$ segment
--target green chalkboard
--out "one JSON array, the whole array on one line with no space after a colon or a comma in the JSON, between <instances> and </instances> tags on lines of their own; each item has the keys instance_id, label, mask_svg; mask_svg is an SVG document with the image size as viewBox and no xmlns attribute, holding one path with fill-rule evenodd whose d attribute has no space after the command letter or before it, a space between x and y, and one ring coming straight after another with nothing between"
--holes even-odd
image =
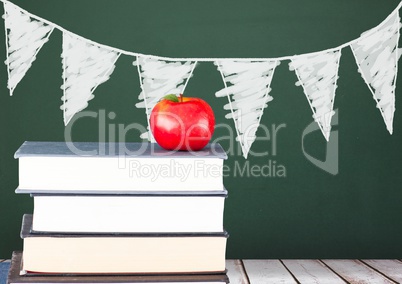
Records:
<instances>
[{"instance_id":1,"label":"green chalkboard","mask_svg":"<svg viewBox=\"0 0 402 284\"><path fill-rule=\"evenodd\" d=\"M224 87L221 76L213 63L199 63L186 89L186 95L203 98L211 104L216 116L217 127L214 136L229 153L226 168L225 185L230 194L226 201L224 225L230 234L227 251L227 258L402 258L402 99L402 82L399 75L396 85L396 107L393 136L389 134L370 91L358 72L355 60L349 46L342 49L335 103L336 114L330 142L327 143L314 123L311 110L301 87L295 85L297 78L285 59L277 68L272 82L270 95L274 98L262 116L261 123L269 132L260 127L257 132L258 140L251 146L254 152L269 151L259 158L254 155L245 160L235 139L233 121L225 118L228 111L223 109L228 99L215 97L215 93ZM398 6L398 0L382 1L367 0L345 1L312 0L304 1L211 1L130 1L86 1L44 0L32 1L12 0L15 4L74 33L97 42L130 51L170 57L266 58L300 54L332 48L359 37L361 33L379 24ZM10 98L6 85L7 71L5 64L0 70L0 258L9 258L13 250L23 249L19 233L22 215L32 212L33 201L28 195L18 195L13 192L18 185L18 162L12 155L24 141L64 141L65 129L61 105L62 65L61 60L62 32L55 30L38 54L36 60ZM98 87L87 109L98 114L96 118L84 117L74 123L71 136L74 141L103 141L117 138L117 129L135 123L146 125L145 110L136 108L140 86L136 67L131 64L136 58L122 55L118 60L110 80ZM140 143L139 132L128 130L125 140ZM0 62L6 59L5 39L0 37ZM109 126L103 134L98 129L103 124ZM319 166L315 159L329 162ZM0 21L0 30L4 30L4 22ZM309 125L316 130L308 133Z\"/></svg>"}]
</instances>

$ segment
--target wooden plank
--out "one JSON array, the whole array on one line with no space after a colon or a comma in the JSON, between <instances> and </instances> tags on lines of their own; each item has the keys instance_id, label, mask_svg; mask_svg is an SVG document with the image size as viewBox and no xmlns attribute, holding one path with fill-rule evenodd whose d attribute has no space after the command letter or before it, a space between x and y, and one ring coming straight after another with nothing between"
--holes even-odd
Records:
<instances>
[{"instance_id":1,"label":"wooden plank","mask_svg":"<svg viewBox=\"0 0 402 284\"><path fill-rule=\"evenodd\" d=\"M284 283L289 284L293 283L295 284L297 283L292 276L282 264L279 260L243 260L244 265L250 284L255 284L278 283Z\"/></svg>"},{"instance_id":2,"label":"wooden plank","mask_svg":"<svg viewBox=\"0 0 402 284\"><path fill-rule=\"evenodd\" d=\"M402 262L398 260L377 260L372 259L368 260L362 260L362 262L366 263L366 264L382 273L393 280L397 282L402 282Z\"/></svg>"},{"instance_id":3,"label":"wooden plank","mask_svg":"<svg viewBox=\"0 0 402 284\"><path fill-rule=\"evenodd\" d=\"M307 284L319 283L320 284L342 284L347 283L334 273L326 266L318 260L281 260L284 264L297 280L299 282L302 284L306 283Z\"/></svg>"},{"instance_id":4,"label":"wooden plank","mask_svg":"<svg viewBox=\"0 0 402 284\"><path fill-rule=\"evenodd\" d=\"M322 260L323 262L344 279L350 283L355 284L359 284L363 283L367 284L374 283L378 284L383 283L396 283L386 278L379 273L357 260Z\"/></svg>"},{"instance_id":5,"label":"wooden plank","mask_svg":"<svg viewBox=\"0 0 402 284\"><path fill-rule=\"evenodd\" d=\"M227 275L231 284L249 284L247 277L243 268L243 264L242 264L241 260L226 260L226 263Z\"/></svg>"}]
</instances>

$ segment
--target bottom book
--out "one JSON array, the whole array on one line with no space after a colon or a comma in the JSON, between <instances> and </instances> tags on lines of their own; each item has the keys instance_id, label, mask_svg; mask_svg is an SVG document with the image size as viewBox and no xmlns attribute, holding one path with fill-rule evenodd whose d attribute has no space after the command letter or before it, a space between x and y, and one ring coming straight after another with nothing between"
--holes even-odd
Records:
<instances>
[{"instance_id":1,"label":"bottom book","mask_svg":"<svg viewBox=\"0 0 402 284\"><path fill-rule=\"evenodd\" d=\"M36 274L32 275L26 274L24 275L21 269L22 265L22 252L13 252L10 269L8 276L7 284L32 283L42 284L59 283L120 283L128 283L161 284L165 283L172 284L189 284L193 283L200 284L220 284L229 283L229 280L226 274L196 275L106 275L108 274L100 275L71 275L61 274L57 275L53 274Z\"/></svg>"}]
</instances>

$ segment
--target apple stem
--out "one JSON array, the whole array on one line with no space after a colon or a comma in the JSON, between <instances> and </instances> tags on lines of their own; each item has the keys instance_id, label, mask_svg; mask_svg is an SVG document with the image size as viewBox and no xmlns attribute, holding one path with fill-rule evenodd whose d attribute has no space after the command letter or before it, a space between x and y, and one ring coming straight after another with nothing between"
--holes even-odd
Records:
<instances>
[{"instance_id":1,"label":"apple stem","mask_svg":"<svg viewBox=\"0 0 402 284\"><path fill-rule=\"evenodd\" d=\"M183 94L181 94L179 96L180 98L180 102L183 102Z\"/></svg>"}]
</instances>

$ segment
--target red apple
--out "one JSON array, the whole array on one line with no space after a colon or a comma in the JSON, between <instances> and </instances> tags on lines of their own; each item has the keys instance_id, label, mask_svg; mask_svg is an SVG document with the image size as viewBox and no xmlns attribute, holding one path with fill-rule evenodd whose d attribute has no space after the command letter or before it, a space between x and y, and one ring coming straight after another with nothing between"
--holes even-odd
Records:
<instances>
[{"instance_id":1,"label":"red apple","mask_svg":"<svg viewBox=\"0 0 402 284\"><path fill-rule=\"evenodd\" d=\"M151 131L157 143L163 148L169 150L180 150L195 151L200 150L207 145L213 135L215 123L215 119L213 111L209 104L200 98L195 98L172 95L168 95L156 104L151 113L150 118L150 123Z\"/></svg>"}]
</instances>

